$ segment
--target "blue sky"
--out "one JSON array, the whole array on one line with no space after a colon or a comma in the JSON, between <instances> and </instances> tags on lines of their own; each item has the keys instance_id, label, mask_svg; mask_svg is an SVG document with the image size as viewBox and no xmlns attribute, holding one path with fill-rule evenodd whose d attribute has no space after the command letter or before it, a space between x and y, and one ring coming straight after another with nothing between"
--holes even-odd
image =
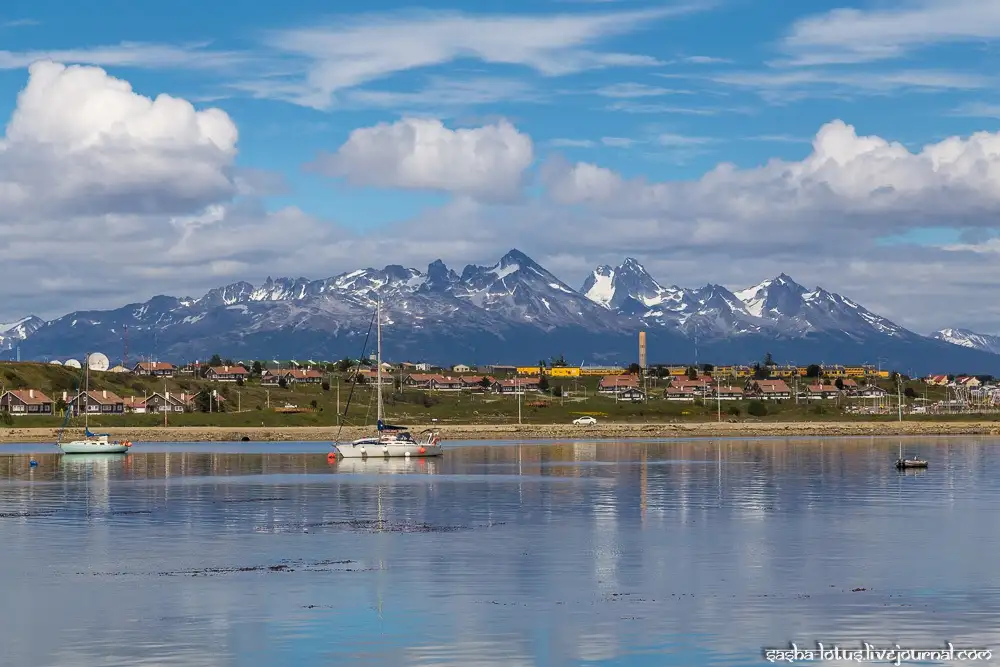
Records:
<instances>
[{"instance_id":1,"label":"blue sky","mask_svg":"<svg viewBox=\"0 0 1000 667\"><path fill-rule=\"evenodd\" d=\"M510 244L520 246L575 284L594 263L636 253L666 283L719 282L735 286L763 279L765 266L810 271L798 279L864 296L880 257L898 268L919 260L943 266L926 287L938 286L949 265L989 265L995 253L994 193L967 169L922 180L922 147L950 138L995 131L1000 115L996 78L1000 17L996 4L980 0L820 0L798 3L758 0L486 2L423 6L380 1L330 12L331 3L305 0L283 4L179 1L165 5L110 0L93 5L42 0L6 3L0 15L0 102L11 115L34 60L97 66L149 99L164 94L223 110L240 133L228 170L255 183L250 192L198 199L184 214L204 217L206 205L233 207L249 197L262 215L302 215L303 234L323 237L329 251L314 262L274 261L268 274L290 266L317 275L349 269L350 261L424 263L439 249L446 262L485 261ZM705 180L721 162L737 166L740 187L757 196L779 185L787 198L809 189L809 204L796 209L789 243L762 256L752 226L791 213L766 198L752 205ZM229 278L257 279L264 270L244 257L276 248L266 243L220 262L202 281L188 281L192 290ZM892 141L913 153L890 173L866 156L866 171L836 158L865 148L868 135L884 140L887 159L896 159ZM413 243L397 258L364 240L385 235L400 239L432 227L449 244ZM974 190L976 205L958 212L921 199L945 187ZM836 120L854 128L820 152L828 167L809 162L819 129ZM593 244L534 237L533 231L571 222L576 230L593 231ZM656 243L631 234L604 239L604 230L617 225L646 226ZM388 150L394 158L413 157L416 172L386 176ZM816 176L836 186L838 202L816 200ZM426 132L411 153L394 153L408 132ZM966 156L989 155L983 169L994 169L992 143L970 147ZM610 204L626 195L653 208L624 211ZM454 147L466 128L482 141L464 152ZM747 260L718 274L703 268L726 258ZM823 248L824 262L801 260L810 241ZM780 170L764 167L774 159L792 167L794 193ZM163 209L160 219L143 218L157 229L178 229ZM876 196L887 191L910 194L888 207ZM706 211L706 187L727 206ZM868 181L882 184L863 196L849 188ZM407 119L437 120L441 129L406 124ZM399 131L356 135L381 124ZM1000 329L1000 310L984 319ZM509 123L513 131L494 135L499 123ZM875 299L891 310L898 297ZM350 249L327 238L353 239ZM478 182L469 174L485 163Z\"/></svg>"}]
</instances>

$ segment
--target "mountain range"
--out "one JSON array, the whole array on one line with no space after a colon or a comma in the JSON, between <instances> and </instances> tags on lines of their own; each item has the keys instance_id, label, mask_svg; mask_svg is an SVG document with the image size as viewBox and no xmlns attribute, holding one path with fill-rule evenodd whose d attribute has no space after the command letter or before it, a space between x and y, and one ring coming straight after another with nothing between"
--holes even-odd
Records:
<instances>
[{"instance_id":1,"label":"mountain range","mask_svg":"<svg viewBox=\"0 0 1000 667\"><path fill-rule=\"evenodd\" d=\"M388 359L453 363L526 363L562 354L571 362L631 364L637 357L637 331L646 330L649 363L754 363L769 351L778 363L880 363L907 373L960 372L1000 373L1000 354L942 336L926 337L908 330L846 298L818 287L809 290L784 274L736 292L714 284L692 289L659 283L635 259L596 268L577 291L521 252L513 249L491 266L468 265L458 274L438 259L423 271L398 265L362 269L323 279L269 278L260 286L241 281L211 290L199 298L160 296L112 310L74 312L49 321L30 316L10 325L0 325L0 348L19 348L23 359L63 359L101 350L115 361L123 357L126 336L130 359L154 357L177 361L206 358L212 354L244 359L356 357L374 344L374 336L366 344L377 294L383 301L384 354Z\"/></svg>"}]
</instances>

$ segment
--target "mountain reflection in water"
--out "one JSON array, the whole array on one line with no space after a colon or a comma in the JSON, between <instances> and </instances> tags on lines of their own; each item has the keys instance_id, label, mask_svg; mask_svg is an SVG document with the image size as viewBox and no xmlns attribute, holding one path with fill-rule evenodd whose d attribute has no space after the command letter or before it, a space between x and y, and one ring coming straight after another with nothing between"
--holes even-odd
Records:
<instances>
[{"instance_id":1,"label":"mountain reflection in water","mask_svg":"<svg viewBox=\"0 0 1000 667\"><path fill-rule=\"evenodd\" d=\"M63 456L47 453L0 455L1 638L4 663L21 667L160 664L245 666L359 664L384 665L761 665L761 646L824 643L981 646L997 648L1000 576L991 561L1000 540L1000 482L991 472L1000 462L995 440L971 438L912 440L906 449L932 461L929 470L899 473L892 467L898 440L864 440L600 442L455 447L439 459L326 461L325 453L238 451L200 451L197 445L148 447L123 456Z\"/></svg>"}]
</instances>

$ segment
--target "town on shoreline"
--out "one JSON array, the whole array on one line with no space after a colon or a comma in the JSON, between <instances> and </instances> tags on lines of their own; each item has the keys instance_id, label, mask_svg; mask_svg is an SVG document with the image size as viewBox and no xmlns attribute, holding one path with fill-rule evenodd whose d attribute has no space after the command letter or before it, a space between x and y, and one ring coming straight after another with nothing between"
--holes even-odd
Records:
<instances>
[{"instance_id":1,"label":"town on shoreline","mask_svg":"<svg viewBox=\"0 0 1000 667\"><path fill-rule=\"evenodd\" d=\"M713 438L740 439L767 437L790 438L841 437L1000 436L1000 421L921 420L897 422L889 421L760 422L647 423L578 425L567 424L477 425L433 425L445 441L597 440ZM161 427L114 427L106 429L113 438L142 442L345 442L369 433L365 427L309 426L249 427L239 428L211 426ZM60 428L0 428L0 444L56 442ZM418 429L433 427L429 425L412 427Z\"/></svg>"},{"instance_id":2,"label":"town on shoreline","mask_svg":"<svg viewBox=\"0 0 1000 667\"><path fill-rule=\"evenodd\" d=\"M672 433L686 428L709 429L732 428L750 433L769 433L783 424L830 424L823 429L885 429L884 422L967 422L1000 416L1000 390L988 376L934 376L915 378L870 365L778 365L768 356L753 366L652 366L602 367L568 366L561 357L529 366L492 366L476 368L460 363L447 369L412 363L383 364L380 370L370 360L260 362L240 363L216 355L206 363L193 362L180 367L164 361L139 361L131 367L92 365L86 379L91 391L83 391L85 369L69 363L0 362L0 438L11 442L11 432L77 432L85 423L138 440L143 429L176 427L214 433L217 428L256 439L287 439L282 429L307 428L365 435L373 429L378 382L388 420L398 425L424 424L436 429L460 429L462 439L476 439L492 429L521 433L523 437L575 437L577 420L594 421L598 429ZM187 430L177 438L199 440ZM250 433L272 433L276 436L251 437ZM842 426L855 422L869 426Z\"/></svg>"}]
</instances>

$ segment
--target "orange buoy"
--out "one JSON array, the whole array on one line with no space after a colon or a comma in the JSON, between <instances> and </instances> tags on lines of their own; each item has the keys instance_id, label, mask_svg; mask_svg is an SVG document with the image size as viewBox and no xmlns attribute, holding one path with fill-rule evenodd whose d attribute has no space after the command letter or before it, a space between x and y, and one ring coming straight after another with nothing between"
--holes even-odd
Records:
<instances>
[{"instance_id":1,"label":"orange buoy","mask_svg":"<svg viewBox=\"0 0 1000 667\"><path fill-rule=\"evenodd\" d=\"M418 451L419 454L425 454L426 450L423 446L421 446Z\"/></svg>"},{"instance_id":2,"label":"orange buoy","mask_svg":"<svg viewBox=\"0 0 1000 667\"><path fill-rule=\"evenodd\" d=\"M328 463L331 463L336 461L337 457L336 453L332 452L328 453L327 458Z\"/></svg>"}]
</instances>

